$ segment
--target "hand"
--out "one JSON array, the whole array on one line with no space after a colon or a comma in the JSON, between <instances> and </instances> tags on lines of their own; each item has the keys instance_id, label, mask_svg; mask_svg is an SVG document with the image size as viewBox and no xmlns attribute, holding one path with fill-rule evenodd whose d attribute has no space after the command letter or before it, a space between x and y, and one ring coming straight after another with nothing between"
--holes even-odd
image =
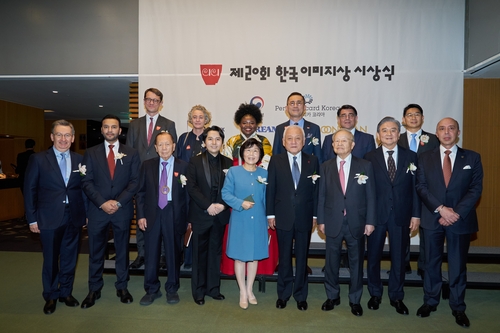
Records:
<instances>
[{"instance_id":1,"label":"hand","mask_svg":"<svg viewBox=\"0 0 500 333\"><path fill-rule=\"evenodd\" d=\"M451 225L459 219L459 215L453 211L453 209L449 207L442 206L441 211L440 209L439 213L446 224L442 224L440 221L440 224L445 225Z\"/></svg>"},{"instance_id":2,"label":"hand","mask_svg":"<svg viewBox=\"0 0 500 333\"><path fill-rule=\"evenodd\" d=\"M218 214L216 206L216 204L211 204L207 209L207 213L212 216L214 216Z\"/></svg>"},{"instance_id":3,"label":"hand","mask_svg":"<svg viewBox=\"0 0 500 333\"><path fill-rule=\"evenodd\" d=\"M275 230L275 224L276 226L275 218L268 218L268 224L269 228L272 228L270 229Z\"/></svg>"},{"instance_id":4,"label":"hand","mask_svg":"<svg viewBox=\"0 0 500 333\"><path fill-rule=\"evenodd\" d=\"M190 229L191 228L192 230L192 224L190 223L188 223L186 230Z\"/></svg>"},{"instance_id":5,"label":"hand","mask_svg":"<svg viewBox=\"0 0 500 333\"><path fill-rule=\"evenodd\" d=\"M243 209L246 210L251 209L254 205L254 203L247 201L243 201L242 206Z\"/></svg>"},{"instance_id":6,"label":"hand","mask_svg":"<svg viewBox=\"0 0 500 333\"><path fill-rule=\"evenodd\" d=\"M145 231L147 227L147 222L146 218L142 218L140 219L139 219L137 223L139 227L142 231Z\"/></svg>"},{"instance_id":7,"label":"hand","mask_svg":"<svg viewBox=\"0 0 500 333\"><path fill-rule=\"evenodd\" d=\"M323 224L318 224L317 226L319 231L323 234L325 234L325 225Z\"/></svg>"},{"instance_id":8,"label":"hand","mask_svg":"<svg viewBox=\"0 0 500 333\"><path fill-rule=\"evenodd\" d=\"M115 200L109 200L105 202L105 203L101 205L101 209L108 214L113 214L118 210L118 206L116 205L117 201Z\"/></svg>"},{"instance_id":9,"label":"hand","mask_svg":"<svg viewBox=\"0 0 500 333\"><path fill-rule=\"evenodd\" d=\"M31 232L36 233L40 233L40 231L38 227L38 224L36 223L32 223L34 224L30 224L29 227Z\"/></svg>"},{"instance_id":10,"label":"hand","mask_svg":"<svg viewBox=\"0 0 500 333\"><path fill-rule=\"evenodd\" d=\"M410 233L412 233L419 229L420 222L420 218L414 218L412 217L411 219L409 229L410 227Z\"/></svg>"},{"instance_id":11,"label":"hand","mask_svg":"<svg viewBox=\"0 0 500 333\"><path fill-rule=\"evenodd\" d=\"M365 230L364 234L367 236L370 236L374 230L375 228L375 226L371 225L365 225Z\"/></svg>"}]
</instances>

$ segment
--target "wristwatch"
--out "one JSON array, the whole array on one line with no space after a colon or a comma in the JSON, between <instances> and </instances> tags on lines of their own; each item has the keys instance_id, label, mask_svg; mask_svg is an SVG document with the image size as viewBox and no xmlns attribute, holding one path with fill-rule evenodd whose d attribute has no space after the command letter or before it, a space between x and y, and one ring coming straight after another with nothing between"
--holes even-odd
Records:
<instances>
[{"instance_id":1,"label":"wristwatch","mask_svg":"<svg viewBox=\"0 0 500 333\"><path fill-rule=\"evenodd\" d=\"M118 206L116 207L122 208L122 204L119 202L118 201L116 205Z\"/></svg>"}]
</instances>

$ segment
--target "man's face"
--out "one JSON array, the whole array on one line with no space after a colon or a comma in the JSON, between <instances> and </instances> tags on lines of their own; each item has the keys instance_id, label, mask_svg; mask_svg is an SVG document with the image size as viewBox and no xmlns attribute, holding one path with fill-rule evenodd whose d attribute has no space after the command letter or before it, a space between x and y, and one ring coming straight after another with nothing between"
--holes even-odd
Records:
<instances>
[{"instance_id":1,"label":"man's face","mask_svg":"<svg viewBox=\"0 0 500 333\"><path fill-rule=\"evenodd\" d=\"M357 124L358 118L355 113L354 110L348 109L342 109L338 117L338 121L341 128L346 128L344 129L352 130L355 126Z\"/></svg>"},{"instance_id":2,"label":"man's face","mask_svg":"<svg viewBox=\"0 0 500 333\"><path fill-rule=\"evenodd\" d=\"M305 104L303 98L299 95L292 95L288 100L286 108L291 120L299 121L303 116L305 111Z\"/></svg>"},{"instance_id":3,"label":"man's face","mask_svg":"<svg viewBox=\"0 0 500 333\"><path fill-rule=\"evenodd\" d=\"M285 137L283 139L283 144L286 150L292 154L293 155L295 155L301 151L305 143L305 139L303 134L300 128L296 127L291 128L287 129Z\"/></svg>"},{"instance_id":4,"label":"man's face","mask_svg":"<svg viewBox=\"0 0 500 333\"><path fill-rule=\"evenodd\" d=\"M339 156L341 159L345 159L351 152L354 147L355 143L353 142L352 135L350 135L344 131L340 131L335 134L333 138L332 144L335 154Z\"/></svg>"},{"instance_id":5,"label":"man's face","mask_svg":"<svg viewBox=\"0 0 500 333\"><path fill-rule=\"evenodd\" d=\"M159 156L164 160L168 160L172 155L175 150L175 144L172 139L171 135L164 133L166 134L161 134L157 136L155 146L155 148Z\"/></svg>"},{"instance_id":6,"label":"man's face","mask_svg":"<svg viewBox=\"0 0 500 333\"><path fill-rule=\"evenodd\" d=\"M50 136L55 148L61 152L65 152L70 149L71 145L74 141L74 136L70 126L57 125L54 129Z\"/></svg>"},{"instance_id":7,"label":"man's face","mask_svg":"<svg viewBox=\"0 0 500 333\"><path fill-rule=\"evenodd\" d=\"M256 121L254 117L248 114L248 115L243 116L239 125L240 125L240 129L243 134L247 137L248 137L254 133L257 129L257 125Z\"/></svg>"},{"instance_id":8,"label":"man's face","mask_svg":"<svg viewBox=\"0 0 500 333\"><path fill-rule=\"evenodd\" d=\"M154 93L150 91L148 91L144 100L144 107L145 105L146 113L150 116L155 116L159 111L159 110L163 103L160 99L160 97Z\"/></svg>"},{"instance_id":9,"label":"man's face","mask_svg":"<svg viewBox=\"0 0 500 333\"><path fill-rule=\"evenodd\" d=\"M422 114L418 108L411 108L406 111L405 117L404 115L403 120L403 125L405 125L406 129L411 132L414 133L420 130L423 124L424 118L423 114Z\"/></svg>"},{"instance_id":10,"label":"man's face","mask_svg":"<svg viewBox=\"0 0 500 333\"><path fill-rule=\"evenodd\" d=\"M379 127L379 131L377 133L377 137L379 141L381 141L382 145L388 149L392 149L396 146L400 136L400 132L397 124L391 121L389 121L384 123Z\"/></svg>"},{"instance_id":11,"label":"man's face","mask_svg":"<svg viewBox=\"0 0 500 333\"><path fill-rule=\"evenodd\" d=\"M121 127L120 129L118 120L114 119L104 119L102 122L101 132L103 135L106 141L111 144L117 141L119 136L121 133Z\"/></svg>"},{"instance_id":12,"label":"man's face","mask_svg":"<svg viewBox=\"0 0 500 333\"><path fill-rule=\"evenodd\" d=\"M219 153L223 143L223 141L218 131L209 131L205 140L205 145L209 153L214 156L217 156Z\"/></svg>"},{"instance_id":13,"label":"man's face","mask_svg":"<svg viewBox=\"0 0 500 333\"><path fill-rule=\"evenodd\" d=\"M438 124L436 128L436 135L440 142L443 147L449 149L455 145L460 134L457 123L451 118L443 118Z\"/></svg>"}]
</instances>

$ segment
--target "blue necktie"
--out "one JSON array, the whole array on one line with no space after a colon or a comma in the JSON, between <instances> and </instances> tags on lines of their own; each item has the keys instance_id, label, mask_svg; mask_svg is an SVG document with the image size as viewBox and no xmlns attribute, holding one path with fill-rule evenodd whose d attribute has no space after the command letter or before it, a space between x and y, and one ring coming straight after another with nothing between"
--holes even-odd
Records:
<instances>
[{"instance_id":1,"label":"blue necktie","mask_svg":"<svg viewBox=\"0 0 500 333\"><path fill-rule=\"evenodd\" d=\"M295 156L294 155L293 160L292 175L295 187L296 188L297 188L300 176L300 172L299 167L297 161L297 157Z\"/></svg>"},{"instance_id":2,"label":"blue necktie","mask_svg":"<svg viewBox=\"0 0 500 333\"><path fill-rule=\"evenodd\" d=\"M159 185L159 189L158 206L162 209L166 207L168 203L168 194L169 190L168 185L168 179L166 167L168 163L169 162L162 162L162 166L163 166Z\"/></svg>"},{"instance_id":3,"label":"blue necktie","mask_svg":"<svg viewBox=\"0 0 500 333\"><path fill-rule=\"evenodd\" d=\"M59 165L63 179L65 183L66 185L67 183L67 172L66 157L66 153L61 153L61 159Z\"/></svg>"},{"instance_id":4,"label":"blue necktie","mask_svg":"<svg viewBox=\"0 0 500 333\"><path fill-rule=\"evenodd\" d=\"M411 134L410 150L414 151L412 152L417 152L417 148L416 135L418 134Z\"/></svg>"}]
</instances>

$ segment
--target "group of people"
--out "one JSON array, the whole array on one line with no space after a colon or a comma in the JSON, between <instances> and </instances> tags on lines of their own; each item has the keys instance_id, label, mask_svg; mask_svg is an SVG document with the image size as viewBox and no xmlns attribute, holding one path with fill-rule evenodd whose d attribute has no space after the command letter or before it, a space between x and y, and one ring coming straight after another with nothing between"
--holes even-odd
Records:
<instances>
[{"instance_id":1,"label":"group of people","mask_svg":"<svg viewBox=\"0 0 500 333\"><path fill-rule=\"evenodd\" d=\"M441 266L445 238L447 244L451 309L457 324L466 328L471 324L465 313L466 262L471 234L479 231L475 206L481 195L483 172L479 154L456 146L460 132L458 121L446 117L436 125L436 135L422 131L424 112L418 104L410 104L403 110L403 124L407 132L400 135L401 122L392 117L384 117L377 125L378 149L372 135L355 130L359 114L353 105L344 105L337 112L339 130L325 138L321 149L320 126L303 119L306 109L304 96L295 91L288 96L286 110L289 120L277 126L273 145L256 131L262 120L262 113L256 105L241 104L233 117L241 132L225 141L224 131L219 126L210 126L211 114L199 104L188 113L188 122L194 128L177 139L174 122L159 115L163 101L163 94L156 88L149 88L143 96L146 115L131 123L125 144L120 143L121 124L118 116L106 115L102 121L103 143L88 149L83 157L69 150L75 134L72 124L62 119L53 123L51 134L53 147L46 151L32 155L28 164L24 189L27 220L32 232L40 233L44 258L42 278L46 315L55 312L57 301L76 307L80 303L71 295L81 226L87 225L89 237L89 292L80 307L91 308L102 295L105 247L112 227L115 245L116 294L124 304L134 301L127 288L129 277L129 236L135 201L137 226L138 256L131 266L135 268L145 265L144 282L145 295L140 299L140 305L149 305L162 296L159 271L162 265L169 271L165 287L167 303L174 304L180 301L178 293L185 230L192 230L190 252L184 251L184 263L192 266L191 290L195 304L204 305L206 295L216 300L226 299L220 290L220 274L226 270L235 275L240 291L239 306L244 309L258 302L252 289L256 275L278 272L276 308L283 309L292 296L299 310L308 310L308 256L311 234L315 226L326 238L325 287L327 298L321 309L327 312L340 304L339 273L342 249L345 242L350 272L349 303L353 315L362 316L363 266L366 247L369 300L368 309L377 310L382 302L383 289L380 273L383 248L388 235L391 264L388 288L389 303L400 314L410 313L404 302L404 284L409 258L410 233L420 231L420 256L417 269L424 282L424 304L417 310L417 316L426 317L438 307L442 285ZM295 273L291 257L295 258Z\"/></svg>"}]
</instances>

